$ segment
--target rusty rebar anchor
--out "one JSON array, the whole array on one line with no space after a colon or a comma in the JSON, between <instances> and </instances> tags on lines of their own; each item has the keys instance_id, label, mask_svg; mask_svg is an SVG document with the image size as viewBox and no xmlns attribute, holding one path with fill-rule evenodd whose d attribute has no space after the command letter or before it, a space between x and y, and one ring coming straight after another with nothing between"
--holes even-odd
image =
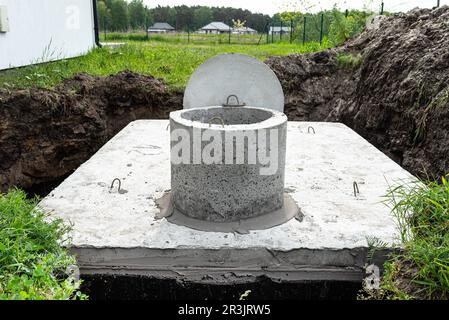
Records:
<instances>
[{"instance_id":1,"label":"rusty rebar anchor","mask_svg":"<svg viewBox=\"0 0 449 320\"><path fill-rule=\"evenodd\" d=\"M357 197L358 194L360 194L360 192L357 182L354 181L353 183L354 197Z\"/></svg>"},{"instance_id":2,"label":"rusty rebar anchor","mask_svg":"<svg viewBox=\"0 0 449 320\"><path fill-rule=\"evenodd\" d=\"M124 194L128 192L128 191L123 189L123 191L121 188L122 184L120 179L118 178L116 178L112 181L109 192L111 192L113 189L116 181L117 183L117 180L119 184L118 187L118 193L120 194Z\"/></svg>"}]
</instances>

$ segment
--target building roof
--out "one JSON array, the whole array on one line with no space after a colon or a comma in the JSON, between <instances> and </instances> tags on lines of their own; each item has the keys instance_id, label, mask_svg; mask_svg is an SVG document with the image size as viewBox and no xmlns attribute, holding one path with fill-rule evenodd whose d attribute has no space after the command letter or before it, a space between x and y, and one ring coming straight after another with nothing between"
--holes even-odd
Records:
<instances>
[{"instance_id":1,"label":"building roof","mask_svg":"<svg viewBox=\"0 0 449 320\"><path fill-rule=\"evenodd\" d=\"M257 31L249 27L243 27L241 28L235 28L232 30L239 32L257 32Z\"/></svg>"},{"instance_id":2,"label":"building roof","mask_svg":"<svg viewBox=\"0 0 449 320\"><path fill-rule=\"evenodd\" d=\"M154 23L154 25L148 29L152 29L169 30L174 30L176 29L169 24L165 22L156 22L158 23Z\"/></svg>"},{"instance_id":3,"label":"building roof","mask_svg":"<svg viewBox=\"0 0 449 320\"><path fill-rule=\"evenodd\" d=\"M229 26L222 22L211 22L211 23L207 25L200 29L203 30L215 30L224 31L228 31L231 29L230 26Z\"/></svg>"},{"instance_id":4,"label":"building roof","mask_svg":"<svg viewBox=\"0 0 449 320\"><path fill-rule=\"evenodd\" d=\"M271 26L270 28L270 32L279 32L281 31L281 27L279 26ZM282 32L290 32L290 27L284 26L282 28Z\"/></svg>"}]
</instances>

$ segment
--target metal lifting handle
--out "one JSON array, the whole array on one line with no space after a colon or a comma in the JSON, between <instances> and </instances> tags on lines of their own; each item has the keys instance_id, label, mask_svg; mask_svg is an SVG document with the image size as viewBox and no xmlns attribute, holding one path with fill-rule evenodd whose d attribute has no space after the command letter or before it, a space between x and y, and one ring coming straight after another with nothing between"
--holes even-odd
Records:
<instances>
[{"instance_id":1,"label":"metal lifting handle","mask_svg":"<svg viewBox=\"0 0 449 320\"><path fill-rule=\"evenodd\" d=\"M215 117L214 117L210 119L209 118L208 124L209 122L209 127L211 127L212 123L210 123L214 120L219 120L221 122L223 129L225 126L225 124L223 118L217 116Z\"/></svg>"},{"instance_id":2,"label":"metal lifting handle","mask_svg":"<svg viewBox=\"0 0 449 320\"><path fill-rule=\"evenodd\" d=\"M230 95L227 98L226 104L221 105L224 107L243 107L247 105L245 103L241 104L240 105L239 98L234 94ZM230 102L231 98L235 98L237 104L230 104Z\"/></svg>"}]
</instances>

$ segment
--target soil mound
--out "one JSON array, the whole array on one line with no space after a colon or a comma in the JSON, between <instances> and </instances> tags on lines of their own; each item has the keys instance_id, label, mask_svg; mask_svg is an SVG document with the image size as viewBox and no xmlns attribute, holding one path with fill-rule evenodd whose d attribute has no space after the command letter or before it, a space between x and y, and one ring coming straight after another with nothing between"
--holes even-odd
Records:
<instances>
[{"instance_id":1,"label":"soil mound","mask_svg":"<svg viewBox=\"0 0 449 320\"><path fill-rule=\"evenodd\" d=\"M95 77L85 74L79 74L51 90L36 88L11 91L0 89L0 191L5 191L12 186L18 186L24 188L36 187L39 194L39 185L46 191L45 185L60 181L93 155L98 149L131 121L139 119L167 119L170 111L182 107L182 93L170 92L160 81L150 77L125 71L115 75L106 77Z\"/></svg>"},{"instance_id":2,"label":"soil mound","mask_svg":"<svg viewBox=\"0 0 449 320\"><path fill-rule=\"evenodd\" d=\"M449 7L445 6L435 10L417 9L408 13L382 18L379 27L366 30L358 37L349 41L342 47L314 54L270 58L267 62L281 80L286 94L286 112L291 120L336 121L342 122L352 128L409 171L419 176L436 178L449 172Z\"/></svg>"}]
</instances>

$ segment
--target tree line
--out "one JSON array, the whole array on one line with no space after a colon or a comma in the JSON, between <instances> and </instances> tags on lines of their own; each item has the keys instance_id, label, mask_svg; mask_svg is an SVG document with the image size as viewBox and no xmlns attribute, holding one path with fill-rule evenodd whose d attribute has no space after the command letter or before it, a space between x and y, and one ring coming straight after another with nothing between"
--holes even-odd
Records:
<instances>
[{"instance_id":1,"label":"tree line","mask_svg":"<svg viewBox=\"0 0 449 320\"><path fill-rule=\"evenodd\" d=\"M129 2L122 0L97 0L97 5L100 28L112 31L144 30L152 25L156 22L167 22L178 30L183 31L195 31L213 21L220 21L232 26L234 20L245 21L245 26L250 27L260 32L266 30L267 24L271 22L271 17L263 14L253 13L248 10L226 7L186 6L184 5L171 7L167 6L158 6L154 8L148 8L143 2L143 0L133 0Z\"/></svg>"}]
</instances>

